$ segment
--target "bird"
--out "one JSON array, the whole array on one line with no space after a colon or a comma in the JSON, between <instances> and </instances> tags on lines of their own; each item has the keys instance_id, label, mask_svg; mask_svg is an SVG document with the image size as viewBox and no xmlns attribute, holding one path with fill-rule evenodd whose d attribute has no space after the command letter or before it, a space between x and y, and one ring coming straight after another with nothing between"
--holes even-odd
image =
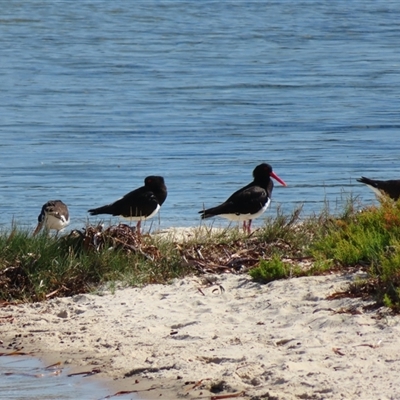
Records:
<instances>
[{"instance_id":1,"label":"bird","mask_svg":"<svg viewBox=\"0 0 400 400\"><path fill-rule=\"evenodd\" d=\"M233 193L225 202L215 207L199 211L202 219L218 216L234 221L243 221L243 230L250 235L252 220L258 217L264 213L270 204L273 187L273 183L271 177L278 181L283 187L288 185L273 172L272 166L266 163L262 163L253 169L253 181L247 185Z\"/></svg>"},{"instance_id":2,"label":"bird","mask_svg":"<svg viewBox=\"0 0 400 400\"><path fill-rule=\"evenodd\" d=\"M56 235L70 223L70 219L69 212L67 205L60 200L50 200L44 204L38 217L38 223L33 233L34 237L44 227L48 231L53 230L57 231Z\"/></svg>"},{"instance_id":3,"label":"bird","mask_svg":"<svg viewBox=\"0 0 400 400\"><path fill-rule=\"evenodd\" d=\"M159 176L147 176L144 180L144 186L138 188L128 193L121 198L110 204L101 207L88 210L91 215L110 214L114 216L118 216L131 221L137 221L136 230L137 234L140 235L141 221L151 218L157 213L167 197L167 189L163 177Z\"/></svg>"},{"instance_id":4,"label":"bird","mask_svg":"<svg viewBox=\"0 0 400 400\"><path fill-rule=\"evenodd\" d=\"M357 179L358 182L365 184L377 195L381 197L384 195L388 196L394 200L398 200L400 197L400 180L375 180L364 177Z\"/></svg>"}]
</instances>

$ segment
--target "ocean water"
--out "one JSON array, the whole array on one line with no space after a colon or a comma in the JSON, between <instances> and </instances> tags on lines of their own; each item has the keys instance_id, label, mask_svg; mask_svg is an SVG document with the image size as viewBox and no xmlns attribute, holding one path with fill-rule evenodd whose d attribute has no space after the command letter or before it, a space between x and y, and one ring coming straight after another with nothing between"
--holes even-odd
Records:
<instances>
[{"instance_id":1,"label":"ocean water","mask_svg":"<svg viewBox=\"0 0 400 400\"><path fill-rule=\"evenodd\" d=\"M8 356L6 357L0 357L0 398L6 400L30 400L34 399L47 400L102 400L110 396L112 399L115 392L89 380L82 376L67 377L69 372L62 368L60 374L57 374L58 368L48 368L39 361L31 357L19 356ZM125 394L115 397L119 400L139 400L140 398L135 394Z\"/></svg>"},{"instance_id":2,"label":"ocean water","mask_svg":"<svg viewBox=\"0 0 400 400\"><path fill-rule=\"evenodd\" d=\"M261 162L269 162L277 174L289 184L287 188L276 185L268 215L274 215L278 206L286 213L303 204L304 214L317 213L328 203L332 210L340 209L349 196L357 197L361 204L376 202L374 194L355 180L362 175L379 179L400 178L400 51L400 2L392 0L283 1L241 0L228 1L150 0L115 2L96 0L66 1L60 0L2 1L0 20L0 228L7 229L14 223L34 229L42 203L59 197L69 205L72 221L69 230L99 221L99 217L88 217L87 210L113 201L142 184L145 175L163 175L170 193L159 215L144 226L152 229L201 224L197 211L224 201L231 193L250 181L253 168ZM217 219L209 223L226 226L226 220ZM260 217L253 225L262 224Z\"/></svg>"},{"instance_id":3,"label":"ocean water","mask_svg":"<svg viewBox=\"0 0 400 400\"><path fill-rule=\"evenodd\" d=\"M373 193L354 180L361 175L383 179L400 178L399 130L400 126L400 54L397 49L400 36L400 4L396 1L271 1L165 1L110 2L101 0L73 2L32 0L3 2L0 20L0 79L2 83L0 94L0 227L9 228L12 221L33 229L42 204L50 199L61 198L69 205L72 219L71 228L82 228L88 220L87 210L113 201L142 184L145 176L157 173L165 177L169 194L158 218L153 219L152 227L194 226L200 223L197 211L224 201L233 191L249 183L254 165L267 161L288 184L287 189L276 184L269 216L274 214L278 206L288 213L302 203L305 214L321 211L326 201L335 209L351 194L367 204L375 200ZM226 221L217 219L214 223L226 226Z\"/></svg>"}]
</instances>

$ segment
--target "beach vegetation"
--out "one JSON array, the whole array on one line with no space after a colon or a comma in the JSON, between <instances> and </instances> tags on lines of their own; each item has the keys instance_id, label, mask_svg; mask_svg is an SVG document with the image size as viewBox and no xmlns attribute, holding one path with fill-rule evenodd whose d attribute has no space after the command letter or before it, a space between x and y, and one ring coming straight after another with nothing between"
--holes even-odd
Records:
<instances>
[{"instance_id":1,"label":"beach vegetation","mask_svg":"<svg viewBox=\"0 0 400 400\"><path fill-rule=\"evenodd\" d=\"M365 272L365 278L357 281L350 285L349 293L362 296L369 295L375 298L377 306L384 305L397 312L400 312L400 202L395 202L387 198L382 198L379 205L360 209L353 208L349 213L348 209L341 217L331 219L326 223L327 231L312 242L309 248L310 254L316 259L330 261L331 265L330 270L353 271L357 270Z\"/></svg>"},{"instance_id":2,"label":"beach vegetation","mask_svg":"<svg viewBox=\"0 0 400 400\"><path fill-rule=\"evenodd\" d=\"M292 274L290 274L291 268L291 264L283 262L278 255L274 255L270 260L261 260L258 266L254 268L249 271L250 276L255 280L260 282L267 283L275 280L287 278Z\"/></svg>"},{"instance_id":3,"label":"beach vegetation","mask_svg":"<svg viewBox=\"0 0 400 400\"><path fill-rule=\"evenodd\" d=\"M112 291L121 286L140 286L156 283L168 283L173 279L187 276L228 273L249 273L254 280L262 282L316 274L362 272L362 277L353 281L345 294L374 298L377 306L385 306L400 313L400 203L383 198L377 206L362 208L354 197L350 199L340 212L331 213L327 205L319 214L303 217L301 206L286 215L278 208L275 215L265 219L265 224L248 235L235 225L225 229L211 228L205 225L193 229L182 237L159 233L145 234L139 237L130 226L122 224L105 227L100 224L54 236L45 232L34 236L28 231L12 225L11 229L0 232L0 302L28 301L40 301L57 296L70 296L78 293L93 292L105 287Z\"/></svg>"}]
</instances>

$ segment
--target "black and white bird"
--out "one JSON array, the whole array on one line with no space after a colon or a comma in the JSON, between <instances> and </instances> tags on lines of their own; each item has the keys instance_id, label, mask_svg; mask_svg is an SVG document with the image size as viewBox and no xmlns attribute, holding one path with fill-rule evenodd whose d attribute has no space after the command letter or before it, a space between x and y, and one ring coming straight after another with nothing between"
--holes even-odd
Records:
<instances>
[{"instance_id":1,"label":"black and white bird","mask_svg":"<svg viewBox=\"0 0 400 400\"><path fill-rule=\"evenodd\" d=\"M245 232L250 233L252 220L258 217L264 213L270 204L273 187L273 181L270 179L273 178L284 186L287 186L285 182L274 173L272 167L266 163L262 163L253 170L253 181L244 187L234 193L223 203L215 207L199 211L202 219L218 216L234 221L243 221L243 228Z\"/></svg>"},{"instance_id":2,"label":"black and white bird","mask_svg":"<svg viewBox=\"0 0 400 400\"><path fill-rule=\"evenodd\" d=\"M121 217L130 221L137 221L136 230L139 236L140 234L141 221L151 218L159 211L167 196L167 189L163 177L159 176L149 176L145 178L143 186L132 191L127 194L120 199L110 204L101 207L88 210L91 215L108 214Z\"/></svg>"},{"instance_id":3,"label":"black and white bird","mask_svg":"<svg viewBox=\"0 0 400 400\"><path fill-rule=\"evenodd\" d=\"M400 180L375 180L364 177L360 177L362 178L356 180L359 182L365 184L378 196L386 195L395 200L398 200L400 197Z\"/></svg>"},{"instance_id":4,"label":"black and white bird","mask_svg":"<svg viewBox=\"0 0 400 400\"><path fill-rule=\"evenodd\" d=\"M43 228L48 231L52 230L56 230L58 235L58 232L65 228L70 222L69 211L67 205L60 200L50 200L42 206L41 212L38 217L38 224L33 233L35 236Z\"/></svg>"}]
</instances>

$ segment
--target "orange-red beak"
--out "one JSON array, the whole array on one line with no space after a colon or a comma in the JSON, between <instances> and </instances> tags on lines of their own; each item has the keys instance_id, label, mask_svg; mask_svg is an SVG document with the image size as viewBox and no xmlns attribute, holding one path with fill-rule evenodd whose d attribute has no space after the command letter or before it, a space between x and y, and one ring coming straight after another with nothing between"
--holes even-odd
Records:
<instances>
[{"instance_id":1,"label":"orange-red beak","mask_svg":"<svg viewBox=\"0 0 400 400\"><path fill-rule=\"evenodd\" d=\"M270 175L272 177L276 180L282 185L286 187L287 185L282 179L273 172L271 172Z\"/></svg>"}]
</instances>

